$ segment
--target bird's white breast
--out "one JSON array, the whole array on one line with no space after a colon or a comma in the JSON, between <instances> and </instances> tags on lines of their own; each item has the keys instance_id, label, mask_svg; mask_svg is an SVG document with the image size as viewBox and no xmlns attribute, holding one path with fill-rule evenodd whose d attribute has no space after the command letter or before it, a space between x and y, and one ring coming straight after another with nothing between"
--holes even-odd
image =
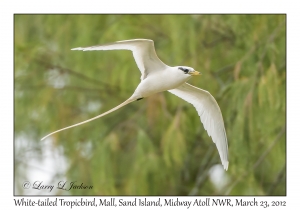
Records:
<instances>
[{"instance_id":1,"label":"bird's white breast","mask_svg":"<svg viewBox=\"0 0 300 210\"><path fill-rule=\"evenodd\" d=\"M139 98L144 98L156 93L168 90L173 89L179 86L185 82L190 78L190 76L183 74L184 73L176 68L178 67L170 67L166 69L161 71L158 71L148 75L147 76L144 80L142 80L135 91L134 95Z\"/></svg>"}]
</instances>

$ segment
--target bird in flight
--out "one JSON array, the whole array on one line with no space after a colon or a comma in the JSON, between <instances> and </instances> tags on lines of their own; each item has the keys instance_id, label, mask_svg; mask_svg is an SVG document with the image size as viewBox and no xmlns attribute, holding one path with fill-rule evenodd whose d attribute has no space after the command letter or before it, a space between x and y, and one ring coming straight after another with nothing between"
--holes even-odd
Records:
<instances>
[{"instance_id":1,"label":"bird in flight","mask_svg":"<svg viewBox=\"0 0 300 210\"><path fill-rule=\"evenodd\" d=\"M55 133L86 123L104 116L134 101L142 99L156 93L164 91L168 91L173 94L192 104L196 109L206 131L216 145L219 153L222 164L226 171L228 168L228 147L227 138L221 111L214 97L207 91L193 86L187 83L186 82L193 76L201 75L202 74L190 67L184 66L179 66L171 67L163 63L157 56L154 46L154 41L147 39L131 39L107 44L88 47L81 47L70 49L74 50L90 51L97 50L128 50L132 51L136 63L141 73L141 81L131 97L119 105L106 112L88 120L69 126L53 132L42 138L42 140Z\"/></svg>"}]
</instances>

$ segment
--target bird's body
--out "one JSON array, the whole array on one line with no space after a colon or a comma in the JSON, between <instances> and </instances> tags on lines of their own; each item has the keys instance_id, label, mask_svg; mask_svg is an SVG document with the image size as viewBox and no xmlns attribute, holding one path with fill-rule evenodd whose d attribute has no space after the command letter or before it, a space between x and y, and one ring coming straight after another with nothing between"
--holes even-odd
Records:
<instances>
[{"instance_id":1,"label":"bird's body","mask_svg":"<svg viewBox=\"0 0 300 210\"><path fill-rule=\"evenodd\" d=\"M165 91L176 88L191 78L190 76L182 77L182 72L179 72L177 67L168 67L164 69L161 69L161 72L156 72L150 75L148 75L146 79L142 80L136 89L132 97L143 98L147 97L156 93Z\"/></svg>"},{"instance_id":2,"label":"bird's body","mask_svg":"<svg viewBox=\"0 0 300 210\"><path fill-rule=\"evenodd\" d=\"M100 115L80 123L58 130L47 135L42 140L55 133L86 123L104 116L134 101L142 99L159 92L168 91L192 104L196 109L204 126L207 131L209 136L211 136L213 141L216 145L220 155L221 160L225 170L228 170L228 147L226 133L222 116L221 111L216 101L210 93L206 91L188 84L187 81L193 76L199 75L201 74L190 67L182 66L171 67L166 65L157 57L154 46L154 42L152 40L144 39L134 39L132 40L126 40L103 45L80 48L82 47L71 49L74 50L81 50L85 51L100 50L131 50L137 65L141 73L141 81L130 98L116 107Z\"/></svg>"}]
</instances>

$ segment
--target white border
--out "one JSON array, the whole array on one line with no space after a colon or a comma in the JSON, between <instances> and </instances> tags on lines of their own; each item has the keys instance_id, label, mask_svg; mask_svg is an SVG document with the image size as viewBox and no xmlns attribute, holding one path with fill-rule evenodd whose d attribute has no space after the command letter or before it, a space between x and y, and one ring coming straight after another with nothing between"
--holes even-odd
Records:
<instances>
[{"instance_id":1,"label":"white border","mask_svg":"<svg viewBox=\"0 0 300 210\"><path fill-rule=\"evenodd\" d=\"M0 29L1 51L0 89L1 103L0 116L2 117L0 126L1 130L1 182L0 187L1 197L0 206L6 206L10 208L15 208L13 199L18 197L13 197L13 108L13 14L18 13L222 13L287 13L287 67L289 70L287 72L287 97L288 101L287 108L287 158L288 162L287 167L287 197L259 197L256 199L277 200L286 200L289 208L298 207L299 197L299 150L300 152L299 144L300 140L298 136L299 127L297 120L299 117L299 95L299 52L299 14L297 7L296 1L265 1L261 0L243 1L238 0L232 1L218 1L214 0L208 1L192 1L188 0L173 2L168 1L164 2L160 0L142 1L135 0L119 1L113 0L105 1L64 1L60 0L42 1L33 0L21 1L12 1L2 0L0 3L0 19L1 31ZM70 201L77 198L67 197ZM247 200L251 197L243 197ZM34 197L35 200L40 198ZM236 197L229 197L233 199Z\"/></svg>"}]
</instances>

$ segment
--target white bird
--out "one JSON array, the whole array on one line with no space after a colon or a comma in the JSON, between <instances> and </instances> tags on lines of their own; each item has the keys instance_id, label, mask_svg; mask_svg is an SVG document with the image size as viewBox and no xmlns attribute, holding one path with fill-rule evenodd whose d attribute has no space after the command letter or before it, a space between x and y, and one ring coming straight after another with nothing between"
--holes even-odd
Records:
<instances>
[{"instance_id":1,"label":"white bird","mask_svg":"<svg viewBox=\"0 0 300 210\"><path fill-rule=\"evenodd\" d=\"M154 41L147 39L134 39L132 40L126 40L102 45L87 47L81 47L70 49L74 50L90 51L97 50L128 50L132 51L136 63L141 73L141 81L131 97L116 107L102 114L90 119L74 125L66 127L51 133L41 139L42 140L53 134L94 120L104 116L134 101L142 99L156 93L164 91L168 91L177 96L190 103L195 107L208 134L216 145L219 153L222 164L226 171L228 168L228 147L227 138L221 111L215 99L209 92L186 83L192 76L200 75L202 74L190 67L180 66L171 67L166 65L157 57L154 46Z\"/></svg>"}]
</instances>

